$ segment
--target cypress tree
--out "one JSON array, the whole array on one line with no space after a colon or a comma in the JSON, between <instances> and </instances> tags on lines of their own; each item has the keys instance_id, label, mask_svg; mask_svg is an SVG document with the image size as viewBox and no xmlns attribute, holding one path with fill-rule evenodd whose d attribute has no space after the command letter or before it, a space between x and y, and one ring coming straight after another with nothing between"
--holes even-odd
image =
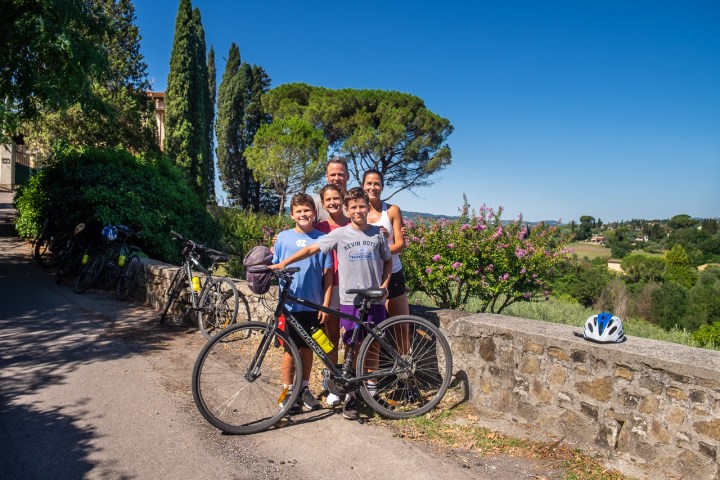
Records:
<instances>
[{"instance_id":1,"label":"cypress tree","mask_svg":"<svg viewBox=\"0 0 720 480\"><path fill-rule=\"evenodd\" d=\"M254 137L260 127L271 122L272 118L265 111L262 105L262 97L270 88L271 80L266 71L261 66L253 65L250 74L250 90L245 115L245 124L246 148L251 146ZM279 197L273 191L262 186L259 182L255 181L251 170L247 180L247 188L254 211L277 212L278 208Z\"/></svg>"},{"instance_id":2,"label":"cypress tree","mask_svg":"<svg viewBox=\"0 0 720 480\"><path fill-rule=\"evenodd\" d=\"M206 49L199 9L193 11L190 0L180 0L176 21L166 93L166 124L165 151L170 157L185 173L189 183L204 203L208 199L207 170L207 161L209 154L209 136L207 132L207 112L209 100L208 71L206 61Z\"/></svg>"},{"instance_id":3,"label":"cypress tree","mask_svg":"<svg viewBox=\"0 0 720 480\"><path fill-rule=\"evenodd\" d=\"M242 150L240 144L240 127L242 120L242 114L244 107L242 103L242 93L239 86L240 54L239 49L236 44L232 42L228 55L224 71L218 91L218 110L216 126L218 166L221 181L228 196L229 204L238 204L244 207L242 200L241 179L243 175L242 168Z\"/></svg>"},{"instance_id":4,"label":"cypress tree","mask_svg":"<svg viewBox=\"0 0 720 480\"><path fill-rule=\"evenodd\" d=\"M195 139L198 150L198 161L194 172L199 192L206 201L209 197L212 186L208 184L209 172L211 168L212 159L210 153L210 133L208 129L208 119L212 114L213 107L210 103L209 88L209 74L207 62L207 51L204 31L199 8L194 8L193 13L193 21L195 29L196 40L194 53L196 66L194 70L196 90L193 101L195 105L196 119ZM214 187L211 196L214 198Z\"/></svg>"},{"instance_id":5,"label":"cypress tree","mask_svg":"<svg viewBox=\"0 0 720 480\"><path fill-rule=\"evenodd\" d=\"M261 101L263 95L270 88L270 78L262 67L241 62L239 48L233 43L230 48L226 65L218 92L218 110L216 127L218 164L221 181L231 203L241 208L256 211L277 212L277 196L271 191L263 187L254 179L252 170L248 168L243 154L252 144L255 133L262 125L270 122L270 117L264 111Z\"/></svg>"},{"instance_id":6,"label":"cypress tree","mask_svg":"<svg viewBox=\"0 0 720 480\"><path fill-rule=\"evenodd\" d=\"M215 173L214 150L214 134L215 112L217 87L216 82L216 69L214 48L211 46L208 56L207 66L208 70L209 103L207 129L208 137L208 167L207 171L208 177L208 197L210 201L216 202L215 187Z\"/></svg>"}]
</instances>

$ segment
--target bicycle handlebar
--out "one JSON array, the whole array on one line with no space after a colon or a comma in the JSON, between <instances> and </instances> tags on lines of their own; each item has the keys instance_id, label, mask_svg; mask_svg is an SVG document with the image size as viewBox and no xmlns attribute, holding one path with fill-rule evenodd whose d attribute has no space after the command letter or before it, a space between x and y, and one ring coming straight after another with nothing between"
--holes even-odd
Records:
<instances>
[{"instance_id":1,"label":"bicycle handlebar","mask_svg":"<svg viewBox=\"0 0 720 480\"><path fill-rule=\"evenodd\" d=\"M276 276L292 275L300 271L302 269L299 267L287 267L283 269L272 269L265 265L255 265L253 266L249 266L247 270L248 272L261 274L262 273L270 273Z\"/></svg>"},{"instance_id":2,"label":"bicycle handlebar","mask_svg":"<svg viewBox=\"0 0 720 480\"><path fill-rule=\"evenodd\" d=\"M176 240L181 241L190 246L192 250L199 250L206 253L214 255L225 256L223 252L219 251L195 242L172 230L171 233L175 238Z\"/></svg>"}]
</instances>

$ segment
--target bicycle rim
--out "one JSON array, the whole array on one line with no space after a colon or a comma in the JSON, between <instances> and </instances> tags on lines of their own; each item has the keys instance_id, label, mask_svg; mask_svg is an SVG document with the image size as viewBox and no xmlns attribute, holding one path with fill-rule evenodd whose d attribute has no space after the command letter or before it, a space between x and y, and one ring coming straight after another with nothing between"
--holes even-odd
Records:
<instances>
[{"instance_id":1,"label":"bicycle rim","mask_svg":"<svg viewBox=\"0 0 720 480\"><path fill-rule=\"evenodd\" d=\"M367 380L360 385L361 394L370 407L381 415L394 419L408 418L424 414L436 406L443 399L452 378L452 354L447 341L439 328L423 318L408 316L398 316L387 320L378 327L381 336L390 346L392 350L383 348L375 338L368 335L362 345L358 354L357 375L368 375L374 372L381 373L375 381L374 391L369 390ZM395 351L402 359L404 366L395 360Z\"/></svg>"},{"instance_id":2,"label":"bicycle rim","mask_svg":"<svg viewBox=\"0 0 720 480\"><path fill-rule=\"evenodd\" d=\"M89 289L97 279L101 273L104 267L105 261L104 257L100 256L93 259L93 260L83 267L75 282L74 289L75 293L82 293Z\"/></svg>"},{"instance_id":3,"label":"bicycle rim","mask_svg":"<svg viewBox=\"0 0 720 480\"><path fill-rule=\"evenodd\" d=\"M43 268L49 268L56 265L57 261L52 252L53 244L56 240L54 236L50 235L43 235L37 241L34 248L34 258Z\"/></svg>"},{"instance_id":4,"label":"bicycle rim","mask_svg":"<svg viewBox=\"0 0 720 480\"><path fill-rule=\"evenodd\" d=\"M197 407L207 421L224 432L234 434L249 434L266 430L279 421L295 403L300 391L299 387L289 393L284 385L281 361L284 351L290 354L296 367L292 377L294 385L301 385L301 363L297 346L282 332L276 331L272 338L267 337L268 325L260 322L248 322L230 327L209 341L200 353L195 363L192 380L193 396ZM250 370L253 360L265 340L268 346L263 362L256 369L256 375L251 375ZM276 346L276 337L282 338L285 348ZM282 401L287 396L287 400L283 406Z\"/></svg>"},{"instance_id":5,"label":"bicycle rim","mask_svg":"<svg viewBox=\"0 0 720 480\"><path fill-rule=\"evenodd\" d=\"M123 300L132 295L137 287L138 283L138 278L143 267L141 260L138 256L132 255L127 259L120 277L118 280L117 289L117 298Z\"/></svg>"},{"instance_id":6,"label":"bicycle rim","mask_svg":"<svg viewBox=\"0 0 720 480\"><path fill-rule=\"evenodd\" d=\"M220 331L235 323L239 305L237 288L231 280L224 278L214 278L212 284L207 286L199 303L200 307L197 313L198 317L198 327L205 338L209 339Z\"/></svg>"}]
</instances>

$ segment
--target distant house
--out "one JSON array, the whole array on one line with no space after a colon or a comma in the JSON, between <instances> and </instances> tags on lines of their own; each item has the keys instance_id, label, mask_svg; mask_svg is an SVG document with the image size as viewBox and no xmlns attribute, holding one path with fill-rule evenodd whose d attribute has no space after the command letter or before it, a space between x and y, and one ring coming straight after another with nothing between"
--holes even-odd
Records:
<instances>
[{"instance_id":1,"label":"distant house","mask_svg":"<svg viewBox=\"0 0 720 480\"><path fill-rule=\"evenodd\" d=\"M606 241L606 237L601 235L592 235L591 239L590 240L591 243L603 244L604 245Z\"/></svg>"},{"instance_id":2,"label":"distant house","mask_svg":"<svg viewBox=\"0 0 720 480\"><path fill-rule=\"evenodd\" d=\"M7 189L13 190L29 179L32 174L42 166L44 156L39 153L31 150L25 145L21 136L14 139L14 143L9 143L0 145L0 186Z\"/></svg>"},{"instance_id":3,"label":"distant house","mask_svg":"<svg viewBox=\"0 0 720 480\"><path fill-rule=\"evenodd\" d=\"M637 243L647 243L649 239L648 235L642 235L634 238L634 242Z\"/></svg>"},{"instance_id":4,"label":"distant house","mask_svg":"<svg viewBox=\"0 0 720 480\"><path fill-rule=\"evenodd\" d=\"M165 133L164 129L165 119L165 103L164 92L146 92L146 95L154 101L155 113L155 118L157 129L160 149L163 149Z\"/></svg>"}]
</instances>

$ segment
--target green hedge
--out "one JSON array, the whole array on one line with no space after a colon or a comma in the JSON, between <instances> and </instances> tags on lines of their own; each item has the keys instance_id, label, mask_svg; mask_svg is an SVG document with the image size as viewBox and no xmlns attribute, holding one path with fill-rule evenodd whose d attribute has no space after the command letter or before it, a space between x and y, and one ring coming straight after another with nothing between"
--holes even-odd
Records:
<instances>
[{"instance_id":1,"label":"green hedge","mask_svg":"<svg viewBox=\"0 0 720 480\"><path fill-rule=\"evenodd\" d=\"M179 260L179 251L169 232L174 230L199 242L216 247L220 245L221 230L198 197L188 186L181 172L165 157L158 158L135 156L123 149L101 149L61 146L56 148L48 165L21 188L16 195L14 203L18 210L17 231L21 236L30 237L37 233L45 217L49 216L59 229L70 230L79 222L102 225L109 224L123 224L143 234L144 249L151 257L175 263Z\"/></svg>"}]
</instances>

